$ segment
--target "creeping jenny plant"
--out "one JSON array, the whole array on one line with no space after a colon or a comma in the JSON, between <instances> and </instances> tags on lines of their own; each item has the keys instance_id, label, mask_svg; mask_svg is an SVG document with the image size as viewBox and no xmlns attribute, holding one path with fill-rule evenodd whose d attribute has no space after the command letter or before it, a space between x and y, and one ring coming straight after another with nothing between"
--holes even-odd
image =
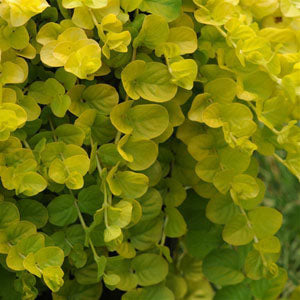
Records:
<instances>
[{"instance_id":1,"label":"creeping jenny plant","mask_svg":"<svg viewBox=\"0 0 300 300\"><path fill-rule=\"evenodd\" d=\"M0 4L0 178L0 299L33 299L45 291L51 291L54 300L71 299L94 300L100 297L104 287L123 291L122 300L276 299L285 285L288 273L276 264L280 254L280 242L275 235L282 223L282 215L274 208L261 206L266 186L258 176L257 155L273 156L300 179L300 130L298 126L300 98L300 6L297 0L11 0L2 0Z\"/></svg>"}]
</instances>

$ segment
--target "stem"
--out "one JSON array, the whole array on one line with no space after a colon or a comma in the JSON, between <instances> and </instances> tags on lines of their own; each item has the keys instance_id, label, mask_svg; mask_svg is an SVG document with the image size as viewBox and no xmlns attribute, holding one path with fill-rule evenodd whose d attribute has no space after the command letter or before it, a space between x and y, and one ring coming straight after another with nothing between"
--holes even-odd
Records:
<instances>
[{"instance_id":1,"label":"stem","mask_svg":"<svg viewBox=\"0 0 300 300\"><path fill-rule=\"evenodd\" d=\"M25 140L22 141L25 147L29 149L31 149L31 148L27 141Z\"/></svg>"},{"instance_id":2,"label":"stem","mask_svg":"<svg viewBox=\"0 0 300 300\"><path fill-rule=\"evenodd\" d=\"M252 225L244 209L240 204L239 207L239 208L241 212L245 217L247 221L247 225L252 231L253 229ZM259 253L263 262L264 265L267 266L267 262L262 252L260 250ZM258 243L259 241L259 240L255 233L254 234L254 238L253 236L254 242L254 243Z\"/></svg>"},{"instance_id":3,"label":"stem","mask_svg":"<svg viewBox=\"0 0 300 300\"><path fill-rule=\"evenodd\" d=\"M92 10L92 9L89 8L89 12L92 18L94 24L97 28L98 23L99 24Z\"/></svg>"},{"instance_id":4,"label":"stem","mask_svg":"<svg viewBox=\"0 0 300 300\"><path fill-rule=\"evenodd\" d=\"M241 212L245 217L247 221L247 225L249 229L250 228L252 231L253 229L252 225L250 221L251 220L249 220L247 215L244 209L240 204L239 207L239 208ZM254 235L254 242L257 243L259 242L259 240L255 234Z\"/></svg>"},{"instance_id":5,"label":"stem","mask_svg":"<svg viewBox=\"0 0 300 300\"><path fill-rule=\"evenodd\" d=\"M68 188L69 191L72 196L73 196L74 200L74 205L76 209L77 213L78 216L82 227L85 232L85 233L87 237L88 232L88 228L85 222L82 214L79 208L76 197L75 197L73 192L72 190ZM91 248L95 259L99 256L98 255L93 244L93 243L89 237L88 237L87 241ZM57 138L55 134L55 129L52 122L51 118L50 117L48 118L53 137L56 142L57 140ZM61 157L63 161L64 159L64 157L62 153L61 152ZM67 170L69 174L69 170L67 168Z\"/></svg>"},{"instance_id":6,"label":"stem","mask_svg":"<svg viewBox=\"0 0 300 300\"><path fill-rule=\"evenodd\" d=\"M273 156L276 160L285 166L290 172L296 176L299 181L300 181L300 176L297 174L295 172L286 162L286 161L281 158L280 156L275 153L274 152Z\"/></svg>"},{"instance_id":7,"label":"stem","mask_svg":"<svg viewBox=\"0 0 300 300\"><path fill-rule=\"evenodd\" d=\"M108 211L107 213L108 204L107 197L108 199L107 194L107 190L106 181L104 184L104 201L103 205L104 211L104 219L106 228L109 227L108 218Z\"/></svg>"},{"instance_id":8,"label":"stem","mask_svg":"<svg viewBox=\"0 0 300 300\"><path fill-rule=\"evenodd\" d=\"M53 137L55 142L59 141L58 140L55 133L55 129L51 118L50 117L48 118L50 127L52 132Z\"/></svg>"},{"instance_id":9,"label":"stem","mask_svg":"<svg viewBox=\"0 0 300 300\"><path fill-rule=\"evenodd\" d=\"M279 131L278 131L267 123L268 122L264 122L262 118L259 115L256 110L256 107L250 102L248 102L249 107L251 108L257 117L260 122L261 122L267 127L275 134L278 135L279 133Z\"/></svg>"}]
</instances>

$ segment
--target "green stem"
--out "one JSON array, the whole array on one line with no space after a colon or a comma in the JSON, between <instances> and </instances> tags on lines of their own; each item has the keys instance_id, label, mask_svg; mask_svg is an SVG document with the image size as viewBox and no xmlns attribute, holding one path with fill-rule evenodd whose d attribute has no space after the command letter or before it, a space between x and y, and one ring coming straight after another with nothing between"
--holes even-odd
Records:
<instances>
[{"instance_id":1,"label":"green stem","mask_svg":"<svg viewBox=\"0 0 300 300\"><path fill-rule=\"evenodd\" d=\"M74 205L76 209L78 217L80 221L82 227L87 237L88 233L88 228L85 222L82 214L80 210L78 205L77 200L72 190L68 188L69 191L72 196L73 196L74 200ZM95 260L98 256L98 255L91 239L90 240L89 236L87 240L93 253ZM51 118L49 118L49 122L50 126L53 136L54 140L57 141L57 138L55 134L55 129L52 122ZM63 161L64 159L63 154L61 152L61 157ZM70 172L67 169L68 173Z\"/></svg>"}]
</instances>

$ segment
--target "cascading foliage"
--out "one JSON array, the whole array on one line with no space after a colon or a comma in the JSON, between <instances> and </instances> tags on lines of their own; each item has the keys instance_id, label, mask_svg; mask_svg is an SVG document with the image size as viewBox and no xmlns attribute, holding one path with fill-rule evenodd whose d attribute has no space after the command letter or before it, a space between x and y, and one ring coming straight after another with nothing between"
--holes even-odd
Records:
<instances>
[{"instance_id":1,"label":"cascading foliage","mask_svg":"<svg viewBox=\"0 0 300 300\"><path fill-rule=\"evenodd\" d=\"M283 289L287 278L287 272L276 264L280 254L280 242L275 235L282 223L282 216L275 208L260 206L265 194L265 184L258 178L259 170L256 155L273 156L300 179L300 131L297 121L300 117L300 4L297 0L49 0L2 0L0 4L0 47L1 51L0 80L0 298L4 300L33 299L50 289L54 300L72 299L95 300L101 296L103 287L125 291L121 300L179 300L214 299L225 300L276 299Z\"/></svg>"}]
</instances>

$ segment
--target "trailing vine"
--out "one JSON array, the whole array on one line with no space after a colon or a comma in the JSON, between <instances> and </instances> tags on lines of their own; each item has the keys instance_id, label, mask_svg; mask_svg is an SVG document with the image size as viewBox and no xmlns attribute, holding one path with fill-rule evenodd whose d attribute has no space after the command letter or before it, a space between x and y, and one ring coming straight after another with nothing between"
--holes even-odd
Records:
<instances>
[{"instance_id":1,"label":"trailing vine","mask_svg":"<svg viewBox=\"0 0 300 300\"><path fill-rule=\"evenodd\" d=\"M274 157L300 180L299 80L300 76L300 8L297 1L287 0L159 0L33 0L3 0L0 4L0 71L0 299L35 299L45 291L51 291L53 299L100 299L104 288L123 291L122 300L223 299L278 299L287 279L287 271L276 264L282 247L276 235L282 224L283 215L275 208L262 205L266 188L259 174L258 155Z\"/></svg>"}]
</instances>

